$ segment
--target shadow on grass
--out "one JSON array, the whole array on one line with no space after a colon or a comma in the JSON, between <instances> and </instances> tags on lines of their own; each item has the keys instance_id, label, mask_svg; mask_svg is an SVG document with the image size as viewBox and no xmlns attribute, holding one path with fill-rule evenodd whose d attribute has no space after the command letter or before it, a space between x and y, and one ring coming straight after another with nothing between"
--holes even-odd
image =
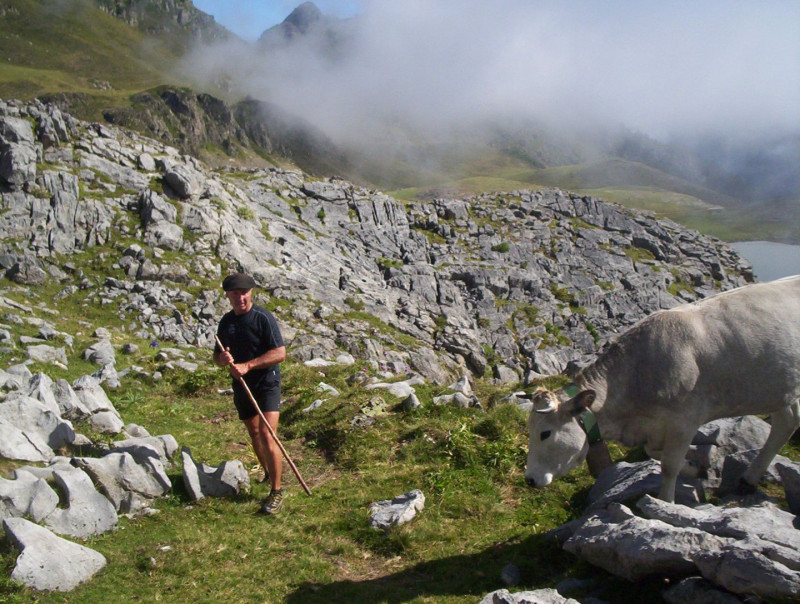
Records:
<instances>
[{"instance_id":1,"label":"shadow on grass","mask_svg":"<svg viewBox=\"0 0 800 604\"><path fill-rule=\"evenodd\" d=\"M596 598L599 594L612 597L613 602L623 603L647 601L648 593L652 596L657 585L647 580L635 585L589 566L570 554L562 551L554 539L545 535L535 535L518 542L500 543L474 554L458 555L421 563L395 573L365 580L342 580L324 584L307 582L302 584L283 600L289 604L307 604L352 601L362 604L392 604L406 602L422 597L432 598L469 597L475 603L488 593L505 587L501 578L502 569L508 564L516 565L521 572L522 586L508 589L512 592L553 587L559 582L574 576L586 578L586 585Z\"/></svg>"}]
</instances>

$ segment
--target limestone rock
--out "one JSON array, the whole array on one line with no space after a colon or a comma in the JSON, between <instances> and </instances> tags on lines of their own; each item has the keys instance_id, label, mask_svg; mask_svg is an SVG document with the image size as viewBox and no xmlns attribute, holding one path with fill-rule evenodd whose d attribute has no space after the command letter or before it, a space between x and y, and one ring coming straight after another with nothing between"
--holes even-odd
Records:
<instances>
[{"instance_id":1,"label":"limestone rock","mask_svg":"<svg viewBox=\"0 0 800 604\"><path fill-rule=\"evenodd\" d=\"M33 461L48 461L54 457L54 450L71 443L75 436L71 423L64 420L46 404L27 396L19 395L0 403L0 456L10 459Z\"/></svg>"},{"instance_id":2,"label":"limestone rock","mask_svg":"<svg viewBox=\"0 0 800 604\"><path fill-rule=\"evenodd\" d=\"M480 600L479 604L580 604L577 600L563 597L555 589L544 589L511 593L506 589L501 589L490 593L485 596Z\"/></svg>"},{"instance_id":3,"label":"limestone rock","mask_svg":"<svg viewBox=\"0 0 800 604\"><path fill-rule=\"evenodd\" d=\"M67 505L66 509L58 508L44 519L44 524L56 533L77 538L84 538L103 533L115 528L118 522L116 511L112 503L95 489L91 479L86 473L79 469L73 467L68 470L64 469L55 470L53 474L57 487L63 494Z\"/></svg>"},{"instance_id":4,"label":"limestone rock","mask_svg":"<svg viewBox=\"0 0 800 604\"><path fill-rule=\"evenodd\" d=\"M152 501L167 494L171 490L172 484L159 459L150 459L145 463L138 463L128 452L112 452L101 458L74 458L72 463L89 474L97 487L111 502L118 513L134 513L150 505Z\"/></svg>"},{"instance_id":5,"label":"limestone rock","mask_svg":"<svg viewBox=\"0 0 800 604\"><path fill-rule=\"evenodd\" d=\"M424 509L425 497L420 490L416 489L389 500L384 500L373 503L370 507L370 526L374 529L388 531L391 527L411 521L417 513Z\"/></svg>"},{"instance_id":6,"label":"limestone rock","mask_svg":"<svg viewBox=\"0 0 800 604\"><path fill-rule=\"evenodd\" d=\"M27 516L35 522L41 522L44 518L55 510L59 502L58 495L43 478L37 477L29 472L17 469L15 473L15 479L9 480L0 478L0 518L22 517Z\"/></svg>"},{"instance_id":7,"label":"limestone rock","mask_svg":"<svg viewBox=\"0 0 800 604\"><path fill-rule=\"evenodd\" d=\"M14 547L21 551L10 578L38 591L53 591L66 592L89 580L106 565L106 558L95 551L57 536L48 530L22 518L5 518L3 522L4 531Z\"/></svg>"},{"instance_id":8,"label":"limestone rock","mask_svg":"<svg viewBox=\"0 0 800 604\"><path fill-rule=\"evenodd\" d=\"M250 483L249 476L242 463L238 460L224 462L216 468L195 462L188 447L183 446L182 450L183 468L183 481L187 491L194 501L207 497L231 497L244 490L249 489Z\"/></svg>"}]
</instances>

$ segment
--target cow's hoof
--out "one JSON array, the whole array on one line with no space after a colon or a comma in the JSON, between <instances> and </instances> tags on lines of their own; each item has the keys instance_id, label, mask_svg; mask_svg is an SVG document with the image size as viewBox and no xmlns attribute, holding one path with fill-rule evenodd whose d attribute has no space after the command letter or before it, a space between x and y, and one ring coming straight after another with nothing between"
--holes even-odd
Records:
<instances>
[{"instance_id":1,"label":"cow's hoof","mask_svg":"<svg viewBox=\"0 0 800 604\"><path fill-rule=\"evenodd\" d=\"M757 486L750 483L743 478L740 478L737 486L736 493L738 495L750 495L754 494L757 490Z\"/></svg>"}]
</instances>

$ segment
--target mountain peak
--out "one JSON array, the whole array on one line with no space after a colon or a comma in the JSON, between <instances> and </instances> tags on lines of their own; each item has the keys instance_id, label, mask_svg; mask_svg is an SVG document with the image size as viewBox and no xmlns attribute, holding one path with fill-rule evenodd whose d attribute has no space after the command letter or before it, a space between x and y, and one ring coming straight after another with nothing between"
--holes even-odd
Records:
<instances>
[{"instance_id":1,"label":"mountain peak","mask_svg":"<svg viewBox=\"0 0 800 604\"><path fill-rule=\"evenodd\" d=\"M321 10L312 2L308 1L297 6L283 22L283 24L293 27L300 33L305 34L316 23L320 21L323 17Z\"/></svg>"},{"instance_id":2,"label":"mountain peak","mask_svg":"<svg viewBox=\"0 0 800 604\"><path fill-rule=\"evenodd\" d=\"M324 19L323 12L312 2L308 1L301 4L295 8L283 22L268 29L261 35L260 40L261 44L268 43L284 43L306 35L319 26Z\"/></svg>"}]
</instances>

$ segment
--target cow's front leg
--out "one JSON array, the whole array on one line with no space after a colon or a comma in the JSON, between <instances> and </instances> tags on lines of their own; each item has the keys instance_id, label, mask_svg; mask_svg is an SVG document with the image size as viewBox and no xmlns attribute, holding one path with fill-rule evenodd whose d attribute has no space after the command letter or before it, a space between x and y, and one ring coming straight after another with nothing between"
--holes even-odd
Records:
<instances>
[{"instance_id":1,"label":"cow's front leg","mask_svg":"<svg viewBox=\"0 0 800 604\"><path fill-rule=\"evenodd\" d=\"M668 502L674 502L677 478L685 463L685 457L692 440L696 432L696 428L691 430L665 434L663 448L660 452L661 460L662 482L658 498Z\"/></svg>"}]
</instances>

